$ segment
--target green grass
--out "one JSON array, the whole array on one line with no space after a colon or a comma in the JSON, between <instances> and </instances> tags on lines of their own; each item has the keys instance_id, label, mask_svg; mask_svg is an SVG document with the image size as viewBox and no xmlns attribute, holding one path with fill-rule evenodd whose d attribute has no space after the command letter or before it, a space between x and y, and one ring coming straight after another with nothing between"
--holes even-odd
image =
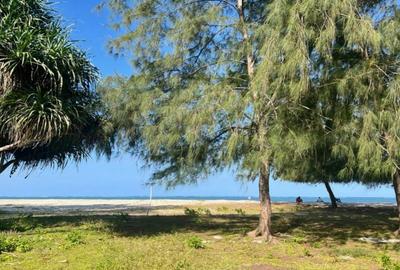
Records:
<instances>
[{"instance_id":1,"label":"green grass","mask_svg":"<svg viewBox=\"0 0 400 270\"><path fill-rule=\"evenodd\" d=\"M162 216L137 216L118 213L113 215L63 216L12 216L0 213L0 245L5 244L5 251L0 254L0 269L158 269L262 269L267 266L272 269L396 269L400 260L400 245L376 245L357 241L361 237L374 237L393 238L392 232L396 227L395 211L391 208L343 208L335 210L324 208L305 207L300 209L290 206L274 205L273 226L277 241L272 244L260 243L244 235L257 225L257 206L249 204L237 205L227 204L196 208L197 214L193 215L183 208L176 209L176 215ZM243 211L238 212L239 206Z\"/></svg>"}]
</instances>

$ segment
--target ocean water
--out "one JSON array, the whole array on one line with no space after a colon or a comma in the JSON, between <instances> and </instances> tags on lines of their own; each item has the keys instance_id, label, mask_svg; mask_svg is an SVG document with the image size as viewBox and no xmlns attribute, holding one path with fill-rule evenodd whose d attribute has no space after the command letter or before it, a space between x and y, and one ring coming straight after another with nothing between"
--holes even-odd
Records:
<instances>
[{"instance_id":1,"label":"ocean water","mask_svg":"<svg viewBox=\"0 0 400 270\"><path fill-rule=\"evenodd\" d=\"M153 197L153 199L161 199L184 200L246 200L255 201L259 200L257 196L249 197L242 197L238 196L234 197L224 196L215 196L211 197L203 196L195 197L197 196L170 196L168 197ZM54 199L90 199L97 200L95 199L110 200L126 200L149 199L148 197L142 196L116 197L98 197L83 196L79 197L0 197L0 199ZM396 202L394 197L340 197L342 203L348 203L381 204L395 204ZM290 202L295 202L296 197L290 197L272 196L272 201L285 203ZM312 203L317 201L317 197L302 197L304 203ZM328 197L321 197L323 201L329 203L330 201Z\"/></svg>"}]
</instances>

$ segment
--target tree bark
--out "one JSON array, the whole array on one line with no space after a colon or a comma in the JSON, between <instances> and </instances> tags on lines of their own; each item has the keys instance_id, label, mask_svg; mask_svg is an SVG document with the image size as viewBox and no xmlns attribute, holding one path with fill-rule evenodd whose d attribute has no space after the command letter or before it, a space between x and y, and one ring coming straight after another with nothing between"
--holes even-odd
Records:
<instances>
[{"instance_id":1,"label":"tree bark","mask_svg":"<svg viewBox=\"0 0 400 270\"><path fill-rule=\"evenodd\" d=\"M255 62L253 54L253 51L251 47L249 34L246 26L246 22L243 4L247 1L245 0L237 0L237 8L239 16L239 21L241 25L244 46L246 46L246 52L247 72L250 79L253 77L254 73L254 66Z\"/></svg>"},{"instance_id":2,"label":"tree bark","mask_svg":"<svg viewBox=\"0 0 400 270\"><path fill-rule=\"evenodd\" d=\"M12 150L21 144L21 141L17 141L17 142L7 145L3 146L0 147L0 153L3 152L9 151Z\"/></svg>"},{"instance_id":3,"label":"tree bark","mask_svg":"<svg viewBox=\"0 0 400 270\"><path fill-rule=\"evenodd\" d=\"M336 198L332 190L328 181L324 181L325 186L328 192L331 202L331 207L335 209L336 207L337 209L337 203Z\"/></svg>"},{"instance_id":4,"label":"tree bark","mask_svg":"<svg viewBox=\"0 0 400 270\"><path fill-rule=\"evenodd\" d=\"M398 169L396 169L396 171L393 177L393 185L396 197L397 209L397 213L399 220L399 227L395 232L396 236L400 234L400 170Z\"/></svg>"},{"instance_id":5,"label":"tree bark","mask_svg":"<svg viewBox=\"0 0 400 270\"><path fill-rule=\"evenodd\" d=\"M250 236L257 237L262 237L265 241L269 242L273 239L271 227L271 213L272 215L271 201L269 189L269 184L270 168L268 162L263 162L262 167L260 170L259 181L259 190L260 212L259 223L257 229L249 233Z\"/></svg>"}]
</instances>

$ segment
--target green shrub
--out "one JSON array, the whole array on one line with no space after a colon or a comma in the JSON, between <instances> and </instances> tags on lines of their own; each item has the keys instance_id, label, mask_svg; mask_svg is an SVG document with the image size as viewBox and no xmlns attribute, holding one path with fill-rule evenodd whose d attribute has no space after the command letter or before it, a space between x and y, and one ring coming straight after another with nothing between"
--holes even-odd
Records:
<instances>
[{"instance_id":1,"label":"green shrub","mask_svg":"<svg viewBox=\"0 0 400 270\"><path fill-rule=\"evenodd\" d=\"M0 237L0 253L7 252L12 252L16 251L21 252L26 252L32 250L32 247L28 240L23 239L19 238L5 237Z\"/></svg>"},{"instance_id":2,"label":"green shrub","mask_svg":"<svg viewBox=\"0 0 400 270\"><path fill-rule=\"evenodd\" d=\"M2 222L0 222L0 231L12 231L23 232L31 230L37 228L41 227L35 220L32 216L31 214L27 215L21 215L17 218L13 218L2 220Z\"/></svg>"},{"instance_id":3,"label":"green shrub","mask_svg":"<svg viewBox=\"0 0 400 270\"><path fill-rule=\"evenodd\" d=\"M382 255L380 259L382 268L384 270L400 270L400 264L398 263L393 262L389 256L385 254L383 255Z\"/></svg>"},{"instance_id":4,"label":"green shrub","mask_svg":"<svg viewBox=\"0 0 400 270\"><path fill-rule=\"evenodd\" d=\"M21 252L27 252L33 249L33 248L29 241L24 239L19 239L19 241L17 243L16 251Z\"/></svg>"},{"instance_id":5,"label":"green shrub","mask_svg":"<svg viewBox=\"0 0 400 270\"><path fill-rule=\"evenodd\" d=\"M190 208L187 208L187 206L184 210L185 215L193 217L197 217L201 214L199 212L194 209Z\"/></svg>"},{"instance_id":6,"label":"green shrub","mask_svg":"<svg viewBox=\"0 0 400 270\"><path fill-rule=\"evenodd\" d=\"M225 206L221 206L223 207L218 207L217 210L219 212L227 212L228 210L229 209Z\"/></svg>"},{"instance_id":7,"label":"green shrub","mask_svg":"<svg viewBox=\"0 0 400 270\"><path fill-rule=\"evenodd\" d=\"M80 232L76 231L71 231L73 232L68 233L66 237L66 241L71 245L76 245L83 244L84 242L83 238Z\"/></svg>"},{"instance_id":8,"label":"green shrub","mask_svg":"<svg viewBox=\"0 0 400 270\"><path fill-rule=\"evenodd\" d=\"M198 217L202 215L210 216L211 214L211 210L207 208L200 208L202 207L196 209L188 208L186 207L184 210L185 215L193 217Z\"/></svg>"},{"instance_id":9,"label":"green shrub","mask_svg":"<svg viewBox=\"0 0 400 270\"><path fill-rule=\"evenodd\" d=\"M15 241L11 240L13 239L3 237L1 238L0 239L0 253L7 252L13 252L15 251L17 246L15 242Z\"/></svg>"},{"instance_id":10,"label":"green shrub","mask_svg":"<svg viewBox=\"0 0 400 270\"><path fill-rule=\"evenodd\" d=\"M190 237L187 241L188 246L192 248L197 249L205 248L205 246L202 239L197 236L194 236Z\"/></svg>"},{"instance_id":11,"label":"green shrub","mask_svg":"<svg viewBox=\"0 0 400 270\"><path fill-rule=\"evenodd\" d=\"M198 214L209 216L211 215L211 210L207 208L198 208L197 211Z\"/></svg>"},{"instance_id":12,"label":"green shrub","mask_svg":"<svg viewBox=\"0 0 400 270\"><path fill-rule=\"evenodd\" d=\"M236 209L235 208L235 212L240 215L244 216L246 214L244 210L240 208Z\"/></svg>"}]
</instances>

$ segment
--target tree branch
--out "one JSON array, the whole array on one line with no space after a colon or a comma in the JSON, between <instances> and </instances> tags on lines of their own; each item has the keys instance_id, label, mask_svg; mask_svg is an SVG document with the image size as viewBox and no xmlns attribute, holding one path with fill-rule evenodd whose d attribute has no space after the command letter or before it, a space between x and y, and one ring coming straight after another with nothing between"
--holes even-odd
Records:
<instances>
[{"instance_id":1,"label":"tree branch","mask_svg":"<svg viewBox=\"0 0 400 270\"><path fill-rule=\"evenodd\" d=\"M11 144L0 147L0 153L4 152L9 151L17 147L21 144L21 141L16 141L18 142L15 142Z\"/></svg>"},{"instance_id":2,"label":"tree branch","mask_svg":"<svg viewBox=\"0 0 400 270\"><path fill-rule=\"evenodd\" d=\"M38 140L33 140L24 142L21 140L19 140L11 144L3 146L0 147L0 153L1 153L5 152L10 151L16 148L20 148L34 145L38 145L40 144Z\"/></svg>"},{"instance_id":3,"label":"tree branch","mask_svg":"<svg viewBox=\"0 0 400 270\"><path fill-rule=\"evenodd\" d=\"M246 59L247 57L247 72L250 79L252 79L252 78L254 74L254 66L255 62L252 50L252 47L250 43L250 38L246 24L244 9L243 5L246 0L237 0L237 7L239 18L239 22L240 24L242 29L241 29L243 37L243 42L247 52Z\"/></svg>"}]
</instances>

